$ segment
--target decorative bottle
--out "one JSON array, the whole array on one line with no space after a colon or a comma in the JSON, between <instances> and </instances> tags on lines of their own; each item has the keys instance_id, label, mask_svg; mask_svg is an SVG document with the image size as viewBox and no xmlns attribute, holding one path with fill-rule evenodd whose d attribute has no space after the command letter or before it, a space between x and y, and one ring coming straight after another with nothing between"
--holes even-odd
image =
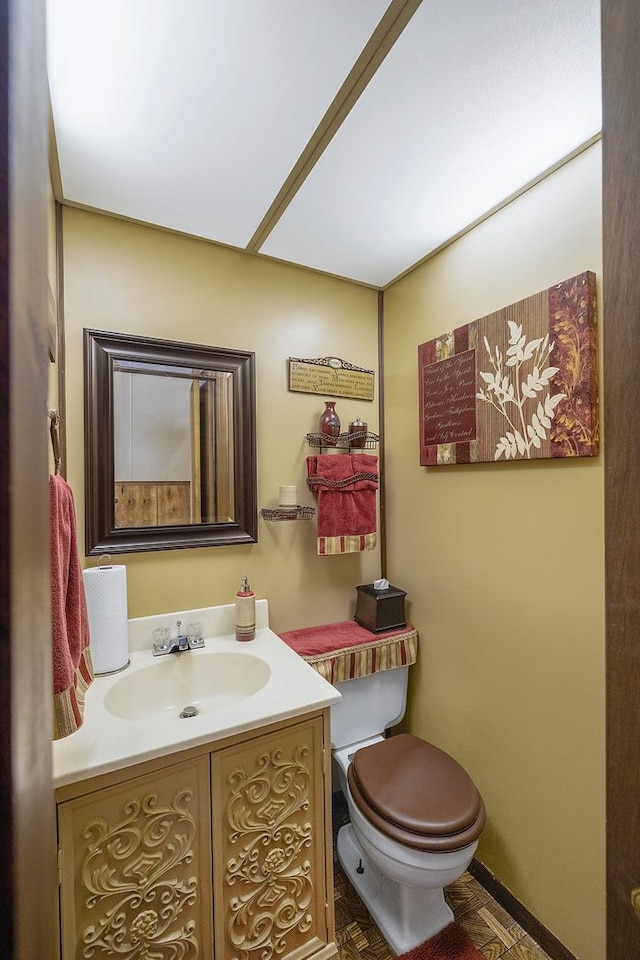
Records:
<instances>
[{"instance_id":1,"label":"decorative bottle","mask_svg":"<svg viewBox=\"0 0 640 960\"><path fill-rule=\"evenodd\" d=\"M236 640L241 641L252 641L255 637L256 624L255 605L255 596L250 587L247 576L245 576L235 598L235 632Z\"/></svg>"},{"instance_id":2,"label":"decorative bottle","mask_svg":"<svg viewBox=\"0 0 640 960\"><path fill-rule=\"evenodd\" d=\"M325 409L319 421L319 430L324 436L322 439L322 445L331 446L335 446L340 433L341 424L340 419L335 409L336 401L325 401Z\"/></svg>"}]
</instances>

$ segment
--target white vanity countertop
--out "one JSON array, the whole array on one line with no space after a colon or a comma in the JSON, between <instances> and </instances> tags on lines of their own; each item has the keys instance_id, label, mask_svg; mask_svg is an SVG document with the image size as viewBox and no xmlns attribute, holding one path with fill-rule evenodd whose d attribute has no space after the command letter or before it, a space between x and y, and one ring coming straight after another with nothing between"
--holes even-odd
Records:
<instances>
[{"instance_id":1,"label":"white vanity countertop","mask_svg":"<svg viewBox=\"0 0 640 960\"><path fill-rule=\"evenodd\" d=\"M87 692L83 725L74 734L53 743L53 770L54 788L243 732L254 730L273 722L296 717L339 701L340 694L265 625L268 620L266 601L257 601L257 636L253 641L238 643L233 632L233 605L129 621L130 666L118 673L96 677ZM104 702L106 694L123 678L128 676L135 685L134 673L174 658L195 658L213 652L258 656L270 666L271 674L264 687L237 703L183 720L174 715L156 721L148 720L120 719L107 710ZM205 649L153 657L151 650L151 633L155 626L175 623L175 619L182 619L184 625L191 619L199 619L205 624L205 639L213 629L217 634L206 642Z\"/></svg>"}]
</instances>

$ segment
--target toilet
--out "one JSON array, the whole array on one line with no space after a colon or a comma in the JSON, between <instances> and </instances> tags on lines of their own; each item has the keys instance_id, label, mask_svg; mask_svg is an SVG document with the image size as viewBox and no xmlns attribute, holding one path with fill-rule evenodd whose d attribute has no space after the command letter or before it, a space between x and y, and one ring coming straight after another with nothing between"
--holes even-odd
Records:
<instances>
[{"instance_id":1,"label":"toilet","mask_svg":"<svg viewBox=\"0 0 640 960\"><path fill-rule=\"evenodd\" d=\"M387 943L396 954L403 954L432 936L453 921L453 914L445 901L443 888L460 877L470 864L486 819L482 798L466 771L452 757L430 743L406 733L384 739L384 730L397 724L405 712L408 666L402 666L335 684L343 700L331 707L331 732L334 769L348 805L350 821L339 830L336 849L343 870L368 909Z\"/></svg>"}]
</instances>

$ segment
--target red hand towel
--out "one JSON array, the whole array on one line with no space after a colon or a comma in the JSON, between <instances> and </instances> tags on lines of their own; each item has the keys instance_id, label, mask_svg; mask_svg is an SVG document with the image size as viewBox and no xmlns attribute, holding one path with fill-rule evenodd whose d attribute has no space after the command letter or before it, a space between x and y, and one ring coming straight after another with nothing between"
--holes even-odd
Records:
<instances>
[{"instance_id":1,"label":"red hand towel","mask_svg":"<svg viewBox=\"0 0 640 960\"><path fill-rule=\"evenodd\" d=\"M50 547L51 569L53 671L54 687L54 739L65 737L79 728L83 721L85 692L94 678L89 647L89 629L84 586L77 545L75 508L71 489L61 476L50 476Z\"/></svg>"},{"instance_id":2,"label":"red hand towel","mask_svg":"<svg viewBox=\"0 0 640 960\"><path fill-rule=\"evenodd\" d=\"M332 555L358 552L374 548L376 544L376 492L378 485L378 462L376 456L366 454L313 455L307 458L307 483L318 498L317 525L317 546L319 555Z\"/></svg>"}]
</instances>

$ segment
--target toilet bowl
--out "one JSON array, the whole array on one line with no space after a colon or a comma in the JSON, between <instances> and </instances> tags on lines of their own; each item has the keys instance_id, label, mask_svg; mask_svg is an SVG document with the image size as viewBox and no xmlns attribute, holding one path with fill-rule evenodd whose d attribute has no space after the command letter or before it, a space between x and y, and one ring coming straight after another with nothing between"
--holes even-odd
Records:
<instances>
[{"instance_id":1,"label":"toilet bowl","mask_svg":"<svg viewBox=\"0 0 640 960\"><path fill-rule=\"evenodd\" d=\"M460 877L470 864L485 822L485 811L481 795L464 769L448 754L422 739L404 733L384 739L382 733L339 747L335 741L350 739L339 718L338 731L332 732L333 752L342 791L347 799L350 821L338 831L337 852L343 870L368 909L390 948L400 955L433 936L453 920L453 914L445 901L443 888ZM337 685L345 700L350 683L361 681L348 681Z\"/></svg>"}]
</instances>

